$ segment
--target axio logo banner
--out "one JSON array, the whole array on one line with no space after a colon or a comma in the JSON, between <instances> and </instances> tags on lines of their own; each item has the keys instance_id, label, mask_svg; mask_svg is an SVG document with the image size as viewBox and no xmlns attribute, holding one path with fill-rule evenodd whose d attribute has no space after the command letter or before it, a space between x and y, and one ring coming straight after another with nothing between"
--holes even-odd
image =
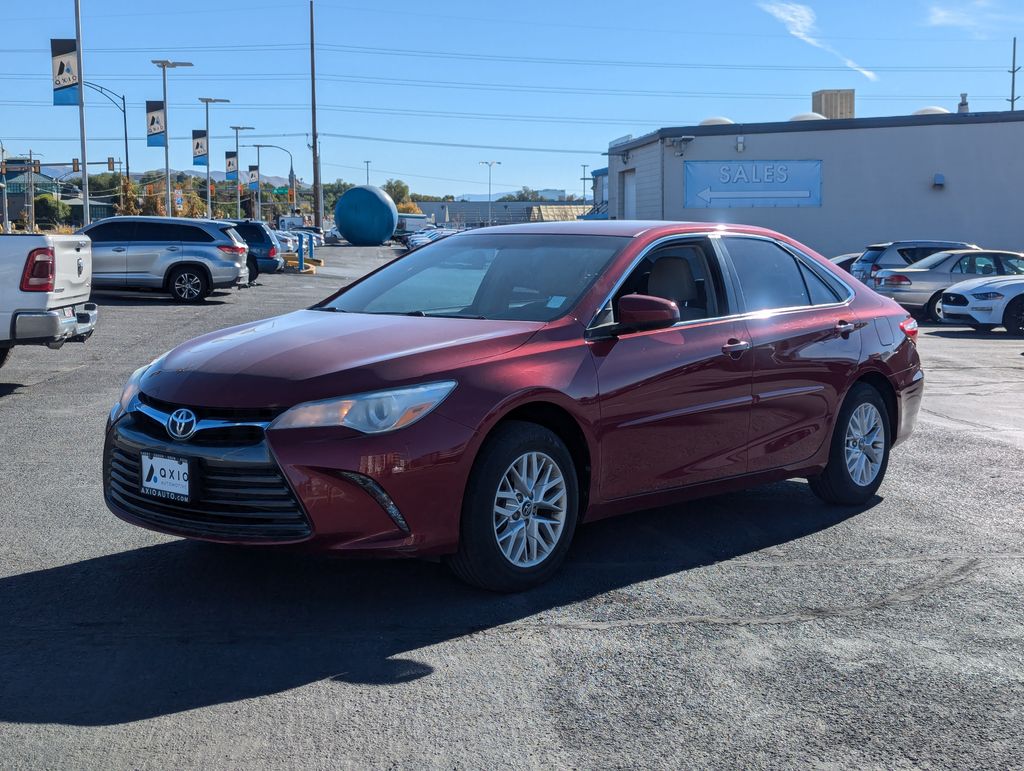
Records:
<instances>
[{"instance_id":1,"label":"axio logo banner","mask_svg":"<svg viewBox=\"0 0 1024 771\"><path fill-rule=\"evenodd\" d=\"M248 177L249 189L253 191L257 191L259 186L259 168L255 165L249 165Z\"/></svg>"},{"instance_id":2,"label":"axio logo banner","mask_svg":"<svg viewBox=\"0 0 1024 771\"><path fill-rule=\"evenodd\" d=\"M208 165L208 138L205 130L192 130L193 165L204 166Z\"/></svg>"},{"instance_id":3,"label":"axio logo banner","mask_svg":"<svg viewBox=\"0 0 1024 771\"><path fill-rule=\"evenodd\" d=\"M166 143L166 129L165 108L164 103L161 99L156 101L146 100L147 128L147 146L154 147L163 147Z\"/></svg>"},{"instance_id":4,"label":"axio logo banner","mask_svg":"<svg viewBox=\"0 0 1024 771\"><path fill-rule=\"evenodd\" d=\"M225 153L226 175L226 179L230 181L238 179L238 160L236 151L228 151Z\"/></svg>"},{"instance_id":5,"label":"axio logo banner","mask_svg":"<svg viewBox=\"0 0 1024 771\"><path fill-rule=\"evenodd\" d=\"M53 105L77 105L79 101L80 80L77 68L77 60L76 41L72 39L50 39L53 87Z\"/></svg>"},{"instance_id":6,"label":"axio logo banner","mask_svg":"<svg viewBox=\"0 0 1024 771\"><path fill-rule=\"evenodd\" d=\"M685 188L684 207L689 208L811 207L821 207L821 160L746 160L742 161L684 161Z\"/></svg>"}]
</instances>

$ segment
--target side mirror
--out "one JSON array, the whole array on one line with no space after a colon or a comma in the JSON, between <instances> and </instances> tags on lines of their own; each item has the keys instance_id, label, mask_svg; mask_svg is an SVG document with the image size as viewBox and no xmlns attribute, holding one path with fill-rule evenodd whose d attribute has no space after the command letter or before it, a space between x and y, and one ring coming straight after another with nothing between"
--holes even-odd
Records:
<instances>
[{"instance_id":1,"label":"side mirror","mask_svg":"<svg viewBox=\"0 0 1024 771\"><path fill-rule=\"evenodd\" d=\"M673 302L664 298L638 294L630 294L621 297L618 303L618 326L624 331L640 331L656 329L672 326L680 320L679 307Z\"/></svg>"}]
</instances>

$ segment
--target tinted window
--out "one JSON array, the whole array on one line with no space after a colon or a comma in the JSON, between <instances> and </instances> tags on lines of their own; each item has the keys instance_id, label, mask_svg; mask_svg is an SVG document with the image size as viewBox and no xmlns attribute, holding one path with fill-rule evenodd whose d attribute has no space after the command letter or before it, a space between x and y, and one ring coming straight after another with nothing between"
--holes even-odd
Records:
<instances>
[{"instance_id":1,"label":"tinted window","mask_svg":"<svg viewBox=\"0 0 1024 771\"><path fill-rule=\"evenodd\" d=\"M975 255L966 255L959 260L952 272L976 275L990 275L998 273L998 265L996 256L982 253Z\"/></svg>"},{"instance_id":2,"label":"tinted window","mask_svg":"<svg viewBox=\"0 0 1024 771\"><path fill-rule=\"evenodd\" d=\"M823 305L838 302L840 297L826 282L807 266L803 263L799 263L799 267L810 297L811 305Z\"/></svg>"},{"instance_id":3,"label":"tinted window","mask_svg":"<svg viewBox=\"0 0 1024 771\"><path fill-rule=\"evenodd\" d=\"M884 251L884 249L875 249L869 248L864 251L864 253L855 261L870 265L875 263Z\"/></svg>"},{"instance_id":4,"label":"tinted window","mask_svg":"<svg viewBox=\"0 0 1024 771\"><path fill-rule=\"evenodd\" d=\"M261 227L250 223L235 224L235 229L245 242L252 244L261 244L265 242L265 235Z\"/></svg>"},{"instance_id":5,"label":"tinted window","mask_svg":"<svg viewBox=\"0 0 1024 771\"><path fill-rule=\"evenodd\" d=\"M727 237L723 241L733 262L745 301L746 311L751 312L770 309L811 305L810 296L796 259L780 247L770 241L759 239Z\"/></svg>"},{"instance_id":6,"label":"tinted window","mask_svg":"<svg viewBox=\"0 0 1024 771\"><path fill-rule=\"evenodd\" d=\"M178 240L191 243L209 243L214 241L214 238L203 229L195 226L181 225L174 226L179 232Z\"/></svg>"},{"instance_id":7,"label":"tinted window","mask_svg":"<svg viewBox=\"0 0 1024 771\"><path fill-rule=\"evenodd\" d=\"M350 312L460 317L536 321L548 321L563 315L570 309L630 239L623 237L478 233L446 239L425 246L395 261L323 304L323 308Z\"/></svg>"},{"instance_id":8,"label":"tinted window","mask_svg":"<svg viewBox=\"0 0 1024 771\"><path fill-rule=\"evenodd\" d=\"M1004 255L1000 257L1002 265L1003 273L1011 275L1019 275L1024 274L1024 258L1016 255Z\"/></svg>"},{"instance_id":9,"label":"tinted window","mask_svg":"<svg viewBox=\"0 0 1024 771\"><path fill-rule=\"evenodd\" d=\"M135 240L140 241L163 242L176 241L180 241L178 227L170 223L160 222L139 222L136 229Z\"/></svg>"},{"instance_id":10,"label":"tinted window","mask_svg":"<svg viewBox=\"0 0 1024 771\"><path fill-rule=\"evenodd\" d=\"M125 222L113 221L101 223L89 229L86 233L94 243L123 242L130 241L133 235L135 223L130 221Z\"/></svg>"}]
</instances>

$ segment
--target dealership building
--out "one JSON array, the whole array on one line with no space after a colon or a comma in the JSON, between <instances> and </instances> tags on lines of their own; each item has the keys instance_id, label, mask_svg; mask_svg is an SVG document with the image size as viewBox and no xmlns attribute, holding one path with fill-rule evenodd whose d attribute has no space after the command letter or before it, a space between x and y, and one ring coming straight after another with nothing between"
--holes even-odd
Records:
<instances>
[{"instance_id":1,"label":"dealership building","mask_svg":"<svg viewBox=\"0 0 1024 771\"><path fill-rule=\"evenodd\" d=\"M972 242L990 248L1024 251L1024 213L1022 207L1024 180L1024 112L970 113L964 96L957 114L931 107L909 116L866 118L829 118L810 112L786 122L737 124L725 118L713 118L694 126L662 129L637 138L627 137L610 143L608 154L608 216L613 219L684 220L758 225L784 232L828 256L858 251L869 243L907 239L943 239Z\"/></svg>"}]
</instances>

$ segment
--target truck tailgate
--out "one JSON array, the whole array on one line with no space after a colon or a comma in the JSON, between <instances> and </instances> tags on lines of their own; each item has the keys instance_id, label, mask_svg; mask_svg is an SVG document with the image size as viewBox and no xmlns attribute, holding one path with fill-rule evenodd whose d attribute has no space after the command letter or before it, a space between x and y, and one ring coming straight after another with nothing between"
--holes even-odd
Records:
<instances>
[{"instance_id":1,"label":"truck tailgate","mask_svg":"<svg viewBox=\"0 0 1024 771\"><path fill-rule=\"evenodd\" d=\"M54 291L48 294L47 308L57 308L82 303L89 299L91 292L91 276L92 270L91 243L88 237L75 235L61 236L50 236L55 259L55 272Z\"/></svg>"}]
</instances>

